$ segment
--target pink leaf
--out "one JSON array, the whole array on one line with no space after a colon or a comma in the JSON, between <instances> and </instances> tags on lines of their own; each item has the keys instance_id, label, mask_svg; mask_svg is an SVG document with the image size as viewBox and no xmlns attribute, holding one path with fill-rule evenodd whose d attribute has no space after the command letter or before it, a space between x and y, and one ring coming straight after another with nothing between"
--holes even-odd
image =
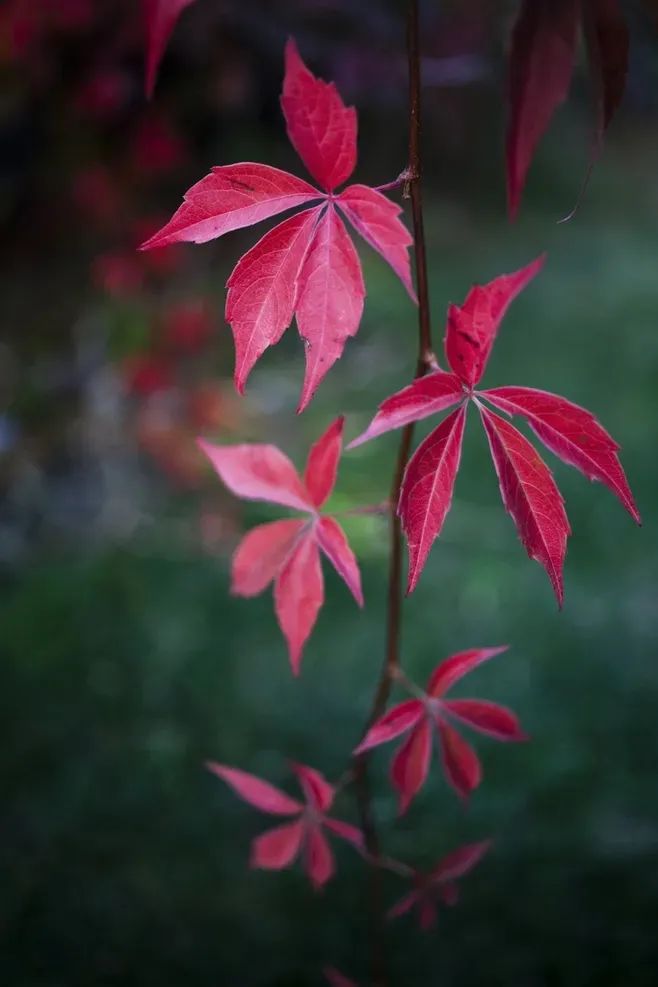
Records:
<instances>
[{"instance_id":1,"label":"pink leaf","mask_svg":"<svg viewBox=\"0 0 658 987\"><path fill-rule=\"evenodd\" d=\"M567 96L573 72L580 8L579 0L522 0L519 14L513 31L509 59L508 93L509 117L507 140L507 179L509 212L512 219L517 213L528 169L537 145L547 127L554 112Z\"/></svg>"},{"instance_id":2,"label":"pink leaf","mask_svg":"<svg viewBox=\"0 0 658 987\"><path fill-rule=\"evenodd\" d=\"M464 399L465 395L461 382L456 375L439 370L416 380L411 384L385 400L379 407L378 411L368 428L348 445L348 449L354 448L384 433L424 419L447 408Z\"/></svg>"},{"instance_id":3,"label":"pink leaf","mask_svg":"<svg viewBox=\"0 0 658 987\"><path fill-rule=\"evenodd\" d=\"M244 499L265 501L305 511L313 511L313 506L309 501L307 493L292 463L276 446L261 444L247 444L222 447L198 438L198 445L208 458L224 484L237 496Z\"/></svg>"},{"instance_id":4,"label":"pink leaf","mask_svg":"<svg viewBox=\"0 0 658 987\"><path fill-rule=\"evenodd\" d=\"M307 826L306 834L305 857L305 869L312 883L316 889L320 889L332 876L335 870L333 854L328 842L318 825Z\"/></svg>"},{"instance_id":5,"label":"pink leaf","mask_svg":"<svg viewBox=\"0 0 658 987\"><path fill-rule=\"evenodd\" d=\"M424 716L424 710L423 703L416 699L410 699L396 705L382 715L370 728L361 742L355 749L353 753L357 755L383 743L390 741L418 723Z\"/></svg>"},{"instance_id":6,"label":"pink leaf","mask_svg":"<svg viewBox=\"0 0 658 987\"><path fill-rule=\"evenodd\" d=\"M618 0L583 0L583 11L585 34L591 73L596 90L597 106L597 144L601 143L602 138L624 95L628 71L629 53L629 33Z\"/></svg>"},{"instance_id":7,"label":"pink leaf","mask_svg":"<svg viewBox=\"0 0 658 987\"><path fill-rule=\"evenodd\" d=\"M465 406L462 406L446 418L419 446L407 465L403 480L397 512L408 540L409 558L407 593L411 593L416 585L434 540L439 536L451 504L455 479L459 467L465 419Z\"/></svg>"},{"instance_id":8,"label":"pink leaf","mask_svg":"<svg viewBox=\"0 0 658 987\"><path fill-rule=\"evenodd\" d=\"M154 89L159 66L168 42L177 20L184 9L195 0L143 0L143 5L146 22L147 39L146 56L146 76L145 85L147 98L151 97Z\"/></svg>"},{"instance_id":9,"label":"pink leaf","mask_svg":"<svg viewBox=\"0 0 658 987\"><path fill-rule=\"evenodd\" d=\"M589 479L601 481L614 493L636 522L640 524L640 517L617 454L619 446L590 412L554 394L525 387L507 386L486 391L481 394L506 413L525 417L541 441L556 455L585 474Z\"/></svg>"},{"instance_id":10,"label":"pink leaf","mask_svg":"<svg viewBox=\"0 0 658 987\"><path fill-rule=\"evenodd\" d=\"M304 520L284 519L257 526L245 535L233 556L231 592L235 595L246 597L252 597L261 593L275 578L289 554L296 539L304 526Z\"/></svg>"},{"instance_id":11,"label":"pink leaf","mask_svg":"<svg viewBox=\"0 0 658 987\"><path fill-rule=\"evenodd\" d=\"M240 798L264 812L276 815L289 815L301 812L303 807L300 803L270 784L249 773L214 762L206 762L206 768L230 785Z\"/></svg>"},{"instance_id":12,"label":"pink leaf","mask_svg":"<svg viewBox=\"0 0 658 987\"><path fill-rule=\"evenodd\" d=\"M245 162L236 164L216 167L206 176L190 188L184 197L184 202L165 226L143 244L141 249L149 249L183 241L198 243L204 243L228 232L251 225L284 211L320 197L321 193L306 182L277 168L257 163Z\"/></svg>"},{"instance_id":13,"label":"pink leaf","mask_svg":"<svg viewBox=\"0 0 658 987\"><path fill-rule=\"evenodd\" d=\"M288 646L290 661L294 675L299 674L303 648L312 630L324 598L324 587L318 548L313 537L309 536L299 540L288 557L275 582L274 596L277 619Z\"/></svg>"},{"instance_id":14,"label":"pink leaf","mask_svg":"<svg viewBox=\"0 0 658 987\"><path fill-rule=\"evenodd\" d=\"M305 825L301 819L278 827L267 832L253 840L251 849L250 866L256 868L277 870L285 868L292 862L299 852L304 831Z\"/></svg>"},{"instance_id":15,"label":"pink leaf","mask_svg":"<svg viewBox=\"0 0 658 987\"><path fill-rule=\"evenodd\" d=\"M547 571L560 606L563 601L563 568L567 539L570 529L562 498L550 471L532 445L510 424L481 406L480 412L494 463L504 504L514 521L522 541L530 557L540 562Z\"/></svg>"},{"instance_id":16,"label":"pink leaf","mask_svg":"<svg viewBox=\"0 0 658 987\"><path fill-rule=\"evenodd\" d=\"M319 184L329 192L349 178L353 171L356 163L357 118L355 109L345 107L333 83L326 83L313 75L301 59L294 41L290 39L286 45L285 60L285 73L281 104L286 121L289 139L310 173Z\"/></svg>"},{"instance_id":17,"label":"pink leaf","mask_svg":"<svg viewBox=\"0 0 658 987\"><path fill-rule=\"evenodd\" d=\"M400 797L399 808L400 815L406 812L412 800L423 785L427 777L431 755L431 727L427 719L423 719L412 731L396 753L391 764L391 780Z\"/></svg>"},{"instance_id":18,"label":"pink leaf","mask_svg":"<svg viewBox=\"0 0 658 987\"><path fill-rule=\"evenodd\" d=\"M334 834L352 845L359 850L363 850L365 846L364 836L360 829L348 823L328 817L324 819L323 825Z\"/></svg>"},{"instance_id":19,"label":"pink leaf","mask_svg":"<svg viewBox=\"0 0 658 987\"><path fill-rule=\"evenodd\" d=\"M406 895L393 905L388 911L386 917L390 920L401 916L407 913L418 904L420 896L418 891L412 891Z\"/></svg>"},{"instance_id":20,"label":"pink leaf","mask_svg":"<svg viewBox=\"0 0 658 987\"><path fill-rule=\"evenodd\" d=\"M432 882L452 882L470 872L485 855L489 850L492 844L490 839L479 842L462 846L444 857L429 875Z\"/></svg>"},{"instance_id":21,"label":"pink leaf","mask_svg":"<svg viewBox=\"0 0 658 987\"><path fill-rule=\"evenodd\" d=\"M236 348L235 383L238 393L243 393L247 378L254 365L268 347L277 343L292 321L298 289L298 279L312 236L318 213L317 207L297 214L283 222L270 231L239 260L227 283L228 290L224 315L232 330Z\"/></svg>"},{"instance_id":22,"label":"pink leaf","mask_svg":"<svg viewBox=\"0 0 658 987\"><path fill-rule=\"evenodd\" d=\"M474 751L466 741L450 726L439 720L438 725L442 760L446 777L449 782L459 795L465 798L478 786L481 780L481 769L479 761Z\"/></svg>"},{"instance_id":23,"label":"pink leaf","mask_svg":"<svg viewBox=\"0 0 658 987\"><path fill-rule=\"evenodd\" d=\"M324 376L342 354L346 340L357 332L363 309L365 293L360 263L354 247L333 205L329 205L316 227L313 239L300 275L300 287L296 309L298 330L306 346L306 372L298 412L304 411Z\"/></svg>"},{"instance_id":24,"label":"pink leaf","mask_svg":"<svg viewBox=\"0 0 658 987\"><path fill-rule=\"evenodd\" d=\"M518 719L513 712L495 703L480 700L460 699L444 701L444 705L447 710L467 725L476 730L502 741L522 741L528 739L521 728Z\"/></svg>"},{"instance_id":25,"label":"pink leaf","mask_svg":"<svg viewBox=\"0 0 658 987\"><path fill-rule=\"evenodd\" d=\"M316 525L316 534L318 545L326 555L335 569L344 581L360 607L364 605L360 573L357 561L350 547L346 537L341 527L332 517L322 517Z\"/></svg>"},{"instance_id":26,"label":"pink leaf","mask_svg":"<svg viewBox=\"0 0 658 987\"><path fill-rule=\"evenodd\" d=\"M319 812L326 812L331 806L334 796L334 789L319 772L305 765L293 763L292 768L296 775L304 793L307 803Z\"/></svg>"},{"instance_id":27,"label":"pink leaf","mask_svg":"<svg viewBox=\"0 0 658 987\"><path fill-rule=\"evenodd\" d=\"M412 300L416 301L416 295L412 285L409 249L414 239L399 218L403 208L389 199L377 190L364 185L351 185L342 192L336 201L338 205L358 232L389 264L403 283Z\"/></svg>"},{"instance_id":28,"label":"pink leaf","mask_svg":"<svg viewBox=\"0 0 658 987\"><path fill-rule=\"evenodd\" d=\"M469 389L476 386L483 375L501 322L510 304L542 268L545 260L544 254L525 267L513 273L502 275L483 286L475 285L469 292L462 307L453 304L449 305L445 343L446 358L451 367Z\"/></svg>"},{"instance_id":29,"label":"pink leaf","mask_svg":"<svg viewBox=\"0 0 658 987\"><path fill-rule=\"evenodd\" d=\"M449 657L439 664L430 677L426 691L430 697L437 698L443 695L458 681L479 665L502 653L507 650L507 646L465 650Z\"/></svg>"},{"instance_id":30,"label":"pink leaf","mask_svg":"<svg viewBox=\"0 0 658 987\"><path fill-rule=\"evenodd\" d=\"M317 508L321 507L331 494L335 485L338 465L342 449L342 438L344 423L344 417L340 415L329 427L310 449L304 474L304 482L309 493L310 498Z\"/></svg>"}]
</instances>

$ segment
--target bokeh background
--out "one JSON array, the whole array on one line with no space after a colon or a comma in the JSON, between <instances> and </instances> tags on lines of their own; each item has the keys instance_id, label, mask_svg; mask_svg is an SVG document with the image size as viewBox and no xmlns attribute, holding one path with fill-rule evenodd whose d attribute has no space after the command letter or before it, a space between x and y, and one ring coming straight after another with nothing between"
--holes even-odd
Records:
<instances>
[{"instance_id":1,"label":"bokeh background","mask_svg":"<svg viewBox=\"0 0 658 987\"><path fill-rule=\"evenodd\" d=\"M255 159L303 173L288 144L278 106L284 39L294 33L305 59L359 109L359 180L379 184L395 178L407 160L403 4L385 0L198 0L179 20L152 103L144 101L142 20L132 0L6 0L0 8L0 654L0 981L9 987L70 987L111 984L169 987L315 987L326 962L367 983L366 873L350 847L337 846L338 878L315 896L297 870L277 875L247 870L249 842L267 823L202 769L210 756L288 785L286 758L298 759L339 777L367 710L384 643L385 522L373 516L345 520L362 565L367 608L360 614L340 581L327 571L327 598L297 682L291 677L269 594L253 602L229 598L228 558L243 530L278 513L228 496L195 451L194 437L279 443L300 466L309 444L340 410L355 436L382 398L408 380L414 366L415 314L395 277L375 254L360 244L369 292L362 327L302 418L293 415L304 358L294 329L255 368L244 400L233 394L231 333L223 320L223 286L236 259L264 231L242 230L214 243L140 254L134 248L177 207L184 190L214 164ZM427 226L435 333L439 341L447 303L461 300L471 284L516 268L548 249L547 269L510 309L486 379L553 389L597 412L618 441L646 526L638 531L608 491L551 459L574 527L566 566L566 607L558 614L545 574L526 558L502 506L482 435L470 428L452 514L404 616L403 657L408 674L421 681L440 658L461 647L510 643L510 652L472 676L466 690L517 709L533 742L511 747L479 741L486 781L465 809L437 773L403 820L386 783L387 751L374 757L376 807L389 852L426 867L458 843L493 835L496 849L463 885L463 900L427 935L400 919L387 937L394 983L542 987L656 984L658 892L658 632L655 505L658 498L658 37L650 9L626 4L634 44L627 96L577 217L557 226L573 204L588 158L592 119L584 65L533 166L520 221L510 227L504 214L504 50L514 3L434 0L423 4ZM344 458L333 506L340 511L386 498L397 439L390 435ZM384 893L393 901L403 889L387 876ZM356 818L348 791L336 811Z\"/></svg>"}]
</instances>

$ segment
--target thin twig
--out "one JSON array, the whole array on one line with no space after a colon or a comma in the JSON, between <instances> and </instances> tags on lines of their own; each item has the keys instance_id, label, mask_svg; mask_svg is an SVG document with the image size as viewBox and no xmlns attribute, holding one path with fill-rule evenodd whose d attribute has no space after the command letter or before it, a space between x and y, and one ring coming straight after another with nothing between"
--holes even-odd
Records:
<instances>
[{"instance_id":1,"label":"thin twig","mask_svg":"<svg viewBox=\"0 0 658 987\"><path fill-rule=\"evenodd\" d=\"M418 0L408 0L407 43L409 86L409 164L404 173L404 194L411 199L418 306L418 352L416 377L422 376L429 370L439 369L432 345L431 326L421 183L421 89ZM400 519L395 512L411 447L414 425L410 424L403 429L391 490L390 550L388 584L386 647L384 662L364 732L382 715L388 702L392 685L400 667L400 644L402 597L402 543ZM383 922L384 914L381 891L381 866L374 866L370 873L372 956L372 973L373 987L386 987ZM360 817L368 855L374 862L383 862L371 800L367 767L368 754L364 753L355 758L355 777Z\"/></svg>"}]
</instances>

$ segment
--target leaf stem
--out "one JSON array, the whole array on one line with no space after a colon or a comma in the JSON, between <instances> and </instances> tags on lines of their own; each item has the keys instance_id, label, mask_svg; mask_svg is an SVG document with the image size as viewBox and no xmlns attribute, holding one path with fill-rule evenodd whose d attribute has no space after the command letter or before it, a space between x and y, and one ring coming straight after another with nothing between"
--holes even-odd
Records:
<instances>
[{"instance_id":1,"label":"leaf stem","mask_svg":"<svg viewBox=\"0 0 658 987\"><path fill-rule=\"evenodd\" d=\"M407 31L407 45L409 88L409 163L404 175L405 194L411 199L418 308L418 346L416 378L439 367L432 345L431 321L423 215L422 190L420 45L418 0L408 0ZM402 433L391 489L390 548L388 579L386 647L384 663L363 733L381 716L387 706L393 682L399 675L402 604L402 537L401 524L396 510L413 436L414 424L409 424ZM381 867L375 865L370 873L372 956L372 973L373 987L386 987L384 947L384 913L381 890ZM359 810L367 851L373 862L383 861L379 837L372 806L368 774L368 752L355 758L355 777Z\"/></svg>"}]
</instances>

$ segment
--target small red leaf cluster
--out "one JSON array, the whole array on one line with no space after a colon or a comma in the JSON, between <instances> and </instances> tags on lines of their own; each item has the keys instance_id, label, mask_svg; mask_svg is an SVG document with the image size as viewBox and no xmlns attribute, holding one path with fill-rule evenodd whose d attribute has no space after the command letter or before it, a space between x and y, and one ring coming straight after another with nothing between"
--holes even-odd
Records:
<instances>
[{"instance_id":1,"label":"small red leaf cluster","mask_svg":"<svg viewBox=\"0 0 658 987\"><path fill-rule=\"evenodd\" d=\"M560 606L563 601L563 566L570 527L562 498L551 473L533 446L512 424L489 409L483 400L507 414L524 417L539 439L562 460L609 487L638 524L641 520L618 456L618 445L590 412L555 394L521 386L475 390L483 375L502 319L511 302L542 268L543 256L522 269L471 289L463 305L449 307L444 349L451 372L439 370L421 378L383 402L367 430L350 444L350 449L386 432L423 419L455 405L459 405L419 446L407 465L397 509L409 546L408 593L414 590L434 540L439 536L451 505L455 480L459 467L467 408L471 401L476 405L487 437L504 504L515 523L520 538L530 557L540 562L547 571Z\"/></svg>"},{"instance_id":2,"label":"small red leaf cluster","mask_svg":"<svg viewBox=\"0 0 658 987\"><path fill-rule=\"evenodd\" d=\"M342 528L334 518L318 513L334 489L341 451L344 420L341 416L333 422L310 450L302 480L290 460L277 448L271 445L221 446L199 439L199 445L226 486L237 496L247 500L265 501L304 512L307 517L281 520L257 526L246 535L234 554L232 568L232 593L249 598L261 594L273 581L276 616L288 645L290 661L294 674L299 672L303 648L312 630L324 598L324 588L320 557L322 551L348 587L360 607L364 605L359 567Z\"/></svg>"},{"instance_id":3,"label":"small red leaf cluster","mask_svg":"<svg viewBox=\"0 0 658 987\"><path fill-rule=\"evenodd\" d=\"M339 213L346 217L361 236L390 264L413 298L408 250L412 238L399 218L401 208L377 190L364 185L350 185L338 194L334 190L350 178L356 164L356 110L344 105L333 83L328 84L315 77L303 62L293 41L286 46L286 67L281 104L290 141L320 188L277 168L253 162L218 167L187 191L182 205L163 228L143 244L144 250L184 241L202 243L313 201L317 204L278 224L241 258L229 278L225 316L232 329L236 351L235 386L242 393L251 370L267 348L277 343L294 318L305 347L306 371L298 411L305 409L326 373L341 356L347 339L357 333L364 305L365 291L360 261Z\"/></svg>"},{"instance_id":4,"label":"small red leaf cluster","mask_svg":"<svg viewBox=\"0 0 658 987\"><path fill-rule=\"evenodd\" d=\"M467 797L481 782L481 766L476 754L456 729L456 725L463 725L502 741L519 741L527 739L515 715L507 709L494 703L471 699L446 699L445 694L454 684L480 664L505 651L505 647L473 649L453 655L439 664L430 677L426 690L417 698L407 700L393 707L372 725L355 751L357 755L405 734L406 738L393 758L391 765L391 780L399 795L400 813L404 813L427 779L431 758L433 733L437 734L443 767L447 780L460 796Z\"/></svg>"},{"instance_id":5,"label":"small red leaf cluster","mask_svg":"<svg viewBox=\"0 0 658 987\"><path fill-rule=\"evenodd\" d=\"M333 853L325 835L325 829L362 851L363 841L361 831L352 825L328 816L335 796L334 789L318 771L301 764L291 764L303 793L304 803L292 798L277 788L249 773L209 761L208 769L231 786L239 797L261 811L272 815L294 817L292 821L268 831L255 839L252 845L250 863L255 868L279 870L289 866L301 853L306 874L315 888L320 889L334 874L335 868Z\"/></svg>"},{"instance_id":6,"label":"small red leaf cluster","mask_svg":"<svg viewBox=\"0 0 658 987\"><path fill-rule=\"evenodd\" d=\"M573 74L579 30L582 26L596 98L596 153L609 123L623 98L628 70L629 37L619 0L521 0L510 46L508 88L509 119L507 139L507 181L509 210L512 217L517 214L527 173L535 150L555 111L567 96Z\"/></svg>"}]
</instances>

